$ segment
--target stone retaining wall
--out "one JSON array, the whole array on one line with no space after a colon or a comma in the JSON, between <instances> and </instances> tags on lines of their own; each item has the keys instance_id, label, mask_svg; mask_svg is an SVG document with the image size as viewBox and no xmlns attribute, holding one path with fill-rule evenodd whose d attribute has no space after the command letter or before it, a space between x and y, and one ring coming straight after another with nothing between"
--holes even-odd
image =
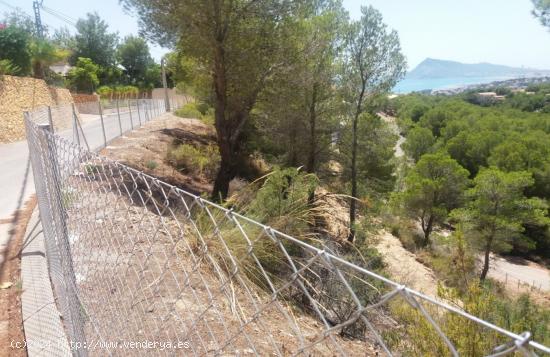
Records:
<instances>
[{"instance_id":1,"label":"stone retaining wall","mask_svg":"<svg viewBox=\"0 0 550 357\"><path fill-rule=\"evenodd\" d=\"M43 106L56 106L73 103L73 99L68 89L50 87L42 80L26 77L19 77L4 75L0 81L0 143L6 143L21 140L25 138L25 132L23 118L23 112Z\"/></svg>"}]
</instances>

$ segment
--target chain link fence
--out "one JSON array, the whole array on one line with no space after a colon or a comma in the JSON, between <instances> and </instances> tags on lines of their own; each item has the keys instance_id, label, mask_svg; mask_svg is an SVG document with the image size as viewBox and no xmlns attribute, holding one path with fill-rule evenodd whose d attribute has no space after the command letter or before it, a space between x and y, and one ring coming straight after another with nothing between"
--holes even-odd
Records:
<instances>
[{"instance_id":1,"label":"chain link fence","mask_svg":"<svg viewBox=\"0 0 550 357\"><path fill-rule=\"evenodd\" d=\"M493 355L550 353L549 348L532 340L529 331L518 334L505 330L434 298L426 296L343 258L334 244L287 235L222 206L163 182L142 172L103 157L52 131L56 126L55 110L39 110L25 115L26 127L42 224L44 229L50 274L62 318L75 355L280 355L328 356L417 355ZM424 325L428 332L424 341L419 341L413 330ZM467 352L471 342L476 342L477 352Z\"/></svg>"}]
</instances>

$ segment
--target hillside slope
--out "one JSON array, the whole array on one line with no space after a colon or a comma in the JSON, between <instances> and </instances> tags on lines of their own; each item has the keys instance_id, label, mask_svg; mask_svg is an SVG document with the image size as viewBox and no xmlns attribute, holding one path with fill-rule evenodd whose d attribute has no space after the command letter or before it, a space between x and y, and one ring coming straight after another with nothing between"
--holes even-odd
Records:
<instances>
[{"instance_id":1,"label":"hillside slope","mask_svg":"<svg viewBox=\"0 0 550 357\"><path fill-rule=\"evenodd\" d=\"M504 77L527 76L538 76L550 74L550 70L542 70L526 68L519 68L487 63L467 64L453 61L428 58L423 61L415 68L407 74L407 79L429 79L438 78L461 77Z\"/></svg>"}]
</instances>

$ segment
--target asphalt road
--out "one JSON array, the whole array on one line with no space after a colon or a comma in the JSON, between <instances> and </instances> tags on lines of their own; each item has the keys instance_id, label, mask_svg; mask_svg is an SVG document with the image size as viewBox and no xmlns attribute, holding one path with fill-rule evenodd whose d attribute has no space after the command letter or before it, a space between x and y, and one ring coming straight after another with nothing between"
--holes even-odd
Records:
<instances>
[{"instance_id":1,"label":"asphalt road","mask_svg":"<svg viewBox=\"0 0 550 357\"><path fill-rule=\"evenodd\" d=\"M34 182L27 144L26 140L18 142L0 145L0 264L2 260L2 253L9 240L12 216L35 191ZM121 127L124 133L140 126L140 121L135 110L131 114L127 110L120 113L120 125L117 114L104 114L104 123L107 142L121 135ZM104 145L100 115L86 115L87 119L81 126L91 150L95 150ZM62 136L75 142L75 136L71 128L58 133ZM141 124L148 118L142 109L141 114ZM81 138L81 145L85 147L85 141Z\"/></svg>"}]
</instances>

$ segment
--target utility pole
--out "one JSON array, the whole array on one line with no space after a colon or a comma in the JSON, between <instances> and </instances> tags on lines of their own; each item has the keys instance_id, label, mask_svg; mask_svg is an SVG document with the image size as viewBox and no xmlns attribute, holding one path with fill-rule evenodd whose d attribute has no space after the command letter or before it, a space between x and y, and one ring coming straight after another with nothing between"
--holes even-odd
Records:
<instances>
[{"instance_id":1,"label":"utility pole","mask_svg":"<svg viewBox=\"0 0 550 357\"><path fill-rule=\"evenodd\" d=\"M33 7L35 18L35 20L36 34L38 38L44 38L43 28L41 20L40 7L42 6L43 0L34 0L33 3Z\"/></svg>"},{"instance_id":2,"label":"utility pole","mask_svg":"<svg viewBox=\"0 0 550 357\"><path fill-rule=\"evenodd\" d=\"M162 57L161 61L162 79L165 97L165 106L166 112L170 112L170 105L169 96L168 92L166 75L165 66L165 57Z\"/></svg>"}]
</instances>

